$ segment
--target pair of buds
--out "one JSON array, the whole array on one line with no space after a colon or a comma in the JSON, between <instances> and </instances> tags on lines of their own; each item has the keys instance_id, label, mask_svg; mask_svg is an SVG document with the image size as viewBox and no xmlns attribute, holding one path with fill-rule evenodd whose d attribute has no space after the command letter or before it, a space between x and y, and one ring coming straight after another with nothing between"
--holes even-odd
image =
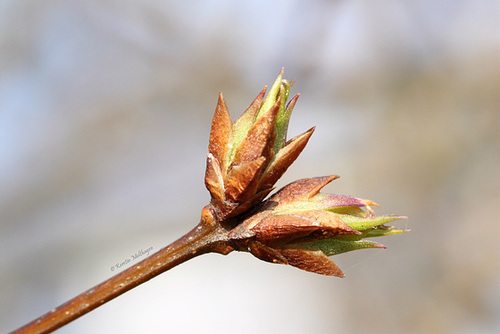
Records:
<instances>
[{"instance_id":1,"label":"pair of buds","mask_svg":"<svg viewBox=\"0 0 500 334\"><path fill-rule=\"evenodd\" d=\"M287 104L288 97L292 83L282 79L283 69L264 100L266 88L262 90L248 108L236 121L232 123L222 94L219 98L212 124L207 161L205 184L211 195L211 202L204 210L202 218L208 224L221 224L229 230L229 242L235 250L248 251L263 261L292 265L301 269L321 274L343 277L343 273L328 256L363 248L386 248L365 238L390 235L407 232L384 224L396 220L406 218L402 216L376 216L370 207L377 203L354 197L320 193L320 189L338 177L333 175L299 180L286 186L264 201L278 180L304 149L315 128L313 128L287 141L287 129L291 114L299 95L294 96Z\"/></svg>"}]
</instances>

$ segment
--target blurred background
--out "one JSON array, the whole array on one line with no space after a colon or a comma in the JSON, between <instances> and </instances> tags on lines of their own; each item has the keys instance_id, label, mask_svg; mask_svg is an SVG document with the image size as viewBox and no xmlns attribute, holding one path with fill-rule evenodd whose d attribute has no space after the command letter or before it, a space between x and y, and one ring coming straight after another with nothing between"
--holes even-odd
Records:
<instances>
[{"instance_id":1,"label":"blurred background","mask_svg":"<svg viewBox=\"0 0 500 334\"><path fill-rule=\"evenodd\" d=\"M0 332L12 331L116 273L116 266L142 250L159 250L195 226L209 198L203 180L210 124L219 91L223 93L234 120L265 85L271 84L284 65L286 79L296 78L291 94L301 93L288 130L290 137L318 125L306 149L277 186L281 186L299 178L331 174L342 175L324 191L373 199L381 205L376 213L408 215L409 219L396 224L413 232L379 240L388 250L362 250L333 258L346 274L344 280L312 274L289 267L265 263L246 253L202 256L182 265L129 292L59 330L66 333L500 333L500 234L498 212L500 205L500 4L496 1L244 1L173 2L151 1L3 1L0 5Z\"/></svg>"}]
</instances>

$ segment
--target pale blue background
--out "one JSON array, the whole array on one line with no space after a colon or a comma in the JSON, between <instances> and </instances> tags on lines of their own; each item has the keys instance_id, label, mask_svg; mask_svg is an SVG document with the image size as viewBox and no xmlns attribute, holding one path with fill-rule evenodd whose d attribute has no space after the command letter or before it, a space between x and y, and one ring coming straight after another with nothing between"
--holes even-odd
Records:
<instances>
[{"instance_id":1,"label":"pale blue background","mask_svg":"<svg viewBox=\"0 0 500 334\"><path fill-rule=\"evenodd\" d=\"M317 130L303 154L280 182L281 186L298 178L335 173L343 176L325 190L372 199L382 204L377 212L409 215L399 226L414 230L409 234L378 240L390 247L386 250L366 250L334 257L348 277L341 279L325 277L259 261L248 254L206 255L183 265L122 296L63 328L63 333L500 333L499 238L499 152L500 14L498 1L197 1L24 1L0 1L0 333L16 328L112 275L110 267L142 249L158 250L193 227L209 197L202 183L210 122L219 91L223 92L233 117L242 112L264 85L271 84L283 65L287 79L296 78L292 93L302 93L289 126L292 137L316 124Z\"/></svg>"}]
</instances>

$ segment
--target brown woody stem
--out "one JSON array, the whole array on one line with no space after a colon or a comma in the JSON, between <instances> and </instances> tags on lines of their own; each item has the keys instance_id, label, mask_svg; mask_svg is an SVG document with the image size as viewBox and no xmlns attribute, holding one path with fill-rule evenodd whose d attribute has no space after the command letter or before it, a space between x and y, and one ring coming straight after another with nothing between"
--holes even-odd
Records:
<instances>
[{"instance_id":1,"label":"brown woody stem","mask_svg":"<svg viewBox=\"0 0 500 334\"><path fill-rule=\"evenodd\" d=\"M226 238L227 233L222 227L200 223L197 227L176 241L133 266L86 291L42 316L14 331L10 334L49 333L59 328L137 286L178 265L199 255L211 252L226 254L233 249L227 245Z\"/></svg>"}]
</instances>

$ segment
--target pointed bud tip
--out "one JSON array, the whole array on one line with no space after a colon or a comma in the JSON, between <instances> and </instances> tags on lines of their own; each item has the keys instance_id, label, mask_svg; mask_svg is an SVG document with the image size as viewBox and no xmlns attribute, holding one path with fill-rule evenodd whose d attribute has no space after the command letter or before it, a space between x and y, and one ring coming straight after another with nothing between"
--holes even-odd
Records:
<instances>
[{"instance_id":1,"label":"pointed bud tip","mask_svg":"<svg viewBox=\"0 0 500 334\"><path fill-rule=\"evenodd\" d=\"M299 97L300 97L300 93L297 94L289 100L287 104L286 103L286 108L285 108L288 114L291 114Z\"/></svg>"},{"instance_id":2,"label":"pointed bud tip","mask_svg":"<svg viewBox=\"0 0 500 334\"><path fill-rule=\"evenodd\" d=\"M374 206L379 207L379 204L371 200L365 199L361 199L362 201L365 205L366 206Z\"/></svg>"},{"instance_id":3,"label":"pointed bud tip","mask_svg":"<svg viewBox=\"0 0 500 334\"><path fill-rule=\"evenodd\" d=\"M261 91L258 96L260 97L264 97L265 94L267 90L268 86L266 84L263 89Z\"/></svg>"},{"instance_id":4,"label":"pointed bud tip","mask_svg":"<svg viewBox=\"0 0 500 334\"><path fill-rule=\"evenodd\" d=\"M407 219L409 218L407 216L393 215L388 215L388 218L389 216L392 220L393 221Z\"/></svg>"},{"instance_id":5,"label":"pointed bud tip","mask_svg":"<svg viewBox=\"0 0 500 334\"><path fill-rule=\"evenodd\" d=\"M330 176L325 176L325 177L328 181L327 183L333 182L332 181L337 179L341 177L338 175L328 175ZM314 132L314 129L315 127L312 128Z\"/></svg>"}]
</instances>

